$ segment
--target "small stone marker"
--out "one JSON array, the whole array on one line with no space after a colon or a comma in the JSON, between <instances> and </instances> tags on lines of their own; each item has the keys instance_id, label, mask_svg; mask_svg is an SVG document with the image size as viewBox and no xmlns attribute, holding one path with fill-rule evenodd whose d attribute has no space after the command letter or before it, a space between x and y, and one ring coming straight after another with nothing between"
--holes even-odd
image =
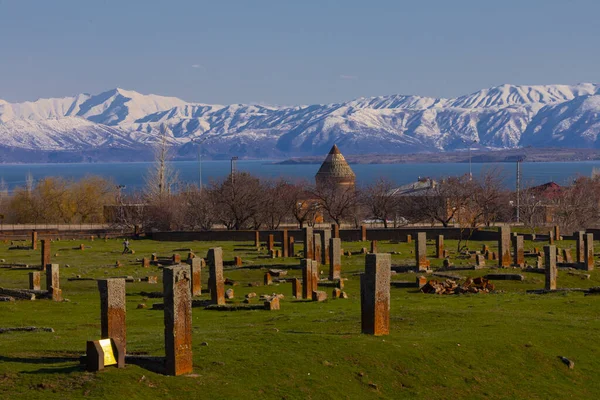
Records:
<instances>
[{"instance_id":1,"label":"small stone marker","mask_svg":"<svg viewBox=\"0 0 600 400\"><path fill-rule=\"evenodd\" d=\"M302 285L300 279L296 278L292 278L292 296L296 298L297 299L301 299L302 297Z\"/></svg>"},{"instance_id":2,"label":"small stone marker","mask_svg":"<svg viewBox=\"0 0 600 400\"><path fill-rule=\"evenodd\" d=\"M233 299L234 297L234 290L231 288L230 288L226 290L225 294L225 298L228 299Z\"/></svg>"},{"instance_id":3,"label":"small stone marker","mask_svg":"<svg viewBox=\"0 0 600 400\"><path fill-rule=\"evenodd\" d=\"M416 279L416 284L418 288L420 288L427 284L427 278L424 276L418 276Z\"/></svg>"},{"instance_id":4,"label":"small stone marker","mask_svg":"<svg viewBox=\"0 0 600 400\"><path fill-rule=\"evenodd\" d=\"M289 241L288 230L284 228L281 234L281 243L282 257L287 258L289 255Z\"/></svg>"},{"instance_id":5,"label":"small stone marker","mask_svg":"<svg viewBox=\"0 0 600 400\"><path fill-rule=\"evenodd\" d=\"M239 256L235 256L234 259L234 265L238 267L244 266L243 265L242 258Z\"/></svg>"},{"instance_id":6,"label":"small stone marker","mask_svg":"<svg viewBox=\"0 0 600 400\"><path fill-rule=\"evenodd\" d=\"M267 271L264 275L264 284L265 286L273 284L272 283L272 277L270 273L268 272Z\"/></svg>"},{"instance_id":7,"label":"small stone marker","mask_svg":"<svg viewBox=\"0 0 600 400\"><path fill-rule=\"evenodd\" d=\"M377 240L372 240L370 246L370 253L378 253L378 244Z\"/></svg>"},{"instance_id":8,"label":"small stone marker","mask_svg":"<svg viewBox=\"0 0 600 400\"><path fill-rule=\"evenodd\" d=\"M438 235L436 238L436 258L440 259L445 258L444 255L444 236L442 235Z\"/></svg>"},{"instance_id":9,"label":"small stone marker","mask_svg":"<svg viewBox=\"0 0 600 400\"><path fill-rule=\"evenodd\" d=\"M327 293L323 291L314 290L312 293L312 301L322 302L323 301L327 300Z\"/></svg>"},{"instance_id":10,"label":"small stone marker","mask_svg":"<svg viewBox=\"0 0 600 400\"><path fill-rule=\"evenodd\" d=\"M478 253L475 257L476 265L478 267L484 267L485 265L485 259L483 255L479 254Z\"/></svg>"},{"instance_id":11,"label":"small stone marker","mask_svg":"<svg viewBox=\"0 0 600 400\"><path fill-rule=\"evenodd\" d=\"M40 271L35 271L33 272L29 272L29 289L32 290L41 290L41 275Z\"/></svg>"},{"instance_id":12,"label":"small stone marker","mask_svg":"<svg viewBox=\"0 0 600 400\"><path fill-rule=\"evenodd\" d=\"M484 254L488 253L489 252L489 248L488 245L484 244L483 243L481 253Z\"/></svg>"},{"instance_id":13,"label":"small stone marker","mask_svg":"<svg viewBox=\"0 0 600 400\"><path fill-rule=\"evenodd\" d=\"M313 260L318 261L316 262L320 263L322 259L322 249L321 236L319 233L315 233L314 236L314 256Z\"/></svg>"},{"instance_id":14,"label":"small stone marker","mask_svg":"<svg viewBox=\"0 0 600 400\"><path fill-rule=\"evenodd\" d=\"M225 304L224 291L223 265L222 248L219 247L209 249L207 256L209 267L210 278L209 281L209 289L211 293L211 299L213 304L221 305Z\"/></svg>"},{"instance_id":15,"label":"small stone marker","mask_svg":"<svg viewBox=\"0 0 600 400\"><path fill-rule=\"evenodd\" d=\"M41 239L41 261L42 269L44 269L47 265L51 263L51 247L50 240L45 239Z\"/></svg>"},{"instance_id":16,"label":"small stone marker","mask_svg":"<svg viewBox=\"0 0 600 400\"><path fill-rule=\"evenodd\" d=\"M418 271L425 271L429 269L430 263L427 258L426 251L426 232L417 232L417 241L416 239L415 244L416 266Z\"/></svg>"},{"instance_id":17,"label":"small stone marker","mask_svg":"<svg viewBox=\"0 0 600 400\"><path fill-rule=\"evenodd\" d=\"M412 244L412 235L408 234L407 237L407 238L406 242L410 244L411 242Z\"/></svg>"},{"instance_id":18,"label":"small stone marker","mask_svg":"<svg viewBox=\"0 0 600 400\"><path fill-rule=\"evenodd\" d=\"M112 278L108 279L99 279L97 282L100 296L101 314L101 339L112 339L121 345L125 353L126 351L126 284L125 279L119 278Z\"/></svg>"},{"instance_id":19,"label":"small stone marker","mask_svg":"<svg viewBox=\"0 0 600 400\"><path fill-rule=\"evenodd\" d=\"M201 273L203 265L202 265L204 260L200 258L196 257L196 258L189 259L187 260L190 265L191 277L190 282L191 286L191 290L192 296L200 296L202 293L202 284Z\"/></svg>"},{"instance_id":20,"label":"small stone marker","mask_svg":"<svg viewBox=\"0 0 600 400\"><path fill-rule=\"evenodd\" d=\"M254 234L254 247L260 247L260 238L259 231L255 231Z\"/></svg>"},{"instance_id":21,"label":"small stone marker","mask_svg":"<svg viewBox=\"0 0 600 400\"><path fill-rule=\"evenodd\" d=\"M523 267L525 263L524 250L524 237L521 235L513 236L513 243L514 261L514 265L519 267Z\"/></svg>"},{"instance_id":22,"label":"small stone marker","mask_svg":"<svg viewBox=\"0 0 600 400\"><path fill-rule=\"evenodd\" d=\"M365 273L361 275L360 283L361 291L361 329L362 333L376 335L385 335L389 334L391 262L391 254L367 254L365 258Z\"/></svg>"},{"instance_id":23,"label":"small stone marker","mask_svg":"<svg viewBox=\"0 0 600 400\"><path fill-rule=\"evenodd\" d=\"M38 235L37 231L32 231L31 235L32 247L31 245L32 250L37 250L37 247Z\"/></svg>"},{"instance_id":24,"label":"small stone marker","mask_svg":"<svg viewBox=\"0 0 600 400\"><path fill-rule=\"evenodd\" d=\"M80 244L79 246L79 250L81 250L81 251L85 250L85 246L84 244Z\"/></svg>"},{"instance_id":25,"label":"small stone marker","mask_svg":"<svg viewBox=\"0 0 600 400\"><path fill-rule=\"evenodd\" d=\"M341 289L337 288L334 288L332 292L332 297L333 299L337 299L340 298L342 292Z\"/></svg>"},{"instance_id":26,"label":"small stone marker","mask_svg":"<svg viewBox=\"0 0 600 400\"><path fill-rule=\"evenodd\" d=\"M269 311L278 310L280 310L280 306L279 297L275 296L272 296L264 302L264 308Z\"/></svg>"},{"instance_id":27,"label":"small stone marker","mask_svg":"<svg viewBox=\"0 0 600 400\"><path fill-rule=\"evenodd\" d=\"M165 374L176 376L192 372L193 368L192 351L192 302L190 276L190 269L186 266L179 266L165 267L163 271L164 314L165 336L165 349L166 353L165 366Z\"/></svg>"},{"instance_id":28,"label":"small stone marker","mask_svg":"<svg viewBox=\"0 0 600 400\"><path fill-rule=\"evenodd\" d=\"M341 239L337 238L331 238L329 246L329 280L333 280L340 279L341 273L341 256L342 252L341 247Z\"/></svg>"},{"instance_id":29,"label":"small stone marker","mask_svg":"<svg viewBox=\"0 0 600 400\"><path fill-rule=\"evenodd\" d=\"M181 263L181 258L180 254L176 254L178 253L174 254L173 253L172 259L172 263L175 265L177 265Z\"/></svg>"},{"instance_id":30,"label":"small stone marker","mask_svg":"<svg viewBox=\"0 0 600 400\"><path fill-rule=\"evenodd\" d=\"M593 242L594 238L592 233L587 233L584 237L584 248L585 256L584 265L584 269L588 271L592 271L595 265L594 256L594 246Z\"/></svg>"},{"instance_id":31,"label":"small stone marker","mask_svg":"<svg viewBox=\"0 0 600 400\"><path fill-rule=\"evenodd\" d=\"M274 236L273 234L269 234L268 236L267 245L267 249L269 252L273 250L274 250Z\"/></svg>"},{"instance_id":32,"label":"small stone marker","mask_svg":"<svg viewBox=\"0 0 600 400\"><path fill-rule=\"evenodd\" d=\"M571 253L571 249L569 248L565 248L567 249L563 249L563 258L565 263L571 264L573 263L573 259Z\"/></svg>"},{"instance_id":33,"label":"small stone marker","mask_svg":"<svg viewBox=\"0 0 600 400\"><path fill-rule=\"evenodd\" d=\"M269 249L269 254L270 258L274 259L278 257L277 256L278 254L276 249L271 249L270 251Z\"/></svg>"},{"instance_id":34,"label":"small stone marker","mask_svg":"<svg viewBox=\"0 0 600 400\"><path fill-rule=\"evenodd\" d=\"M498 235L499 262L498 266L502 268L511 266L510 241L511 232L510 231L510 226L504 225L499 228Z\"/></svg>"},{"instance_id":35,"label":"small stone marker","mask_svg":"<svg viewBox=\"0 0 600 400\"><path fill-rule=\"evenodd\" d=\"M125 351L120 346L120 345L111 339L102 339L104 340L92 341L87 341L86 346L86 370L89 372L94 372L103 370L105 366L115 365L119 368L125 368Z\"/></svg>"},{"instance_id":36,"label":"small stone marker","mask_svg":"<svg viewBox=\"0 0 600 400\"><path fill-rule=\"evenodd\" d=\"M560 237L561 239L560 231L560 227L557 225L556 224L553 228L553 232L555 240L561 240Z\"/></svg>"},{"instance_id":37,"label":"small stone marker","mask_svg":"<svg viewBox=\"0 0 600 400\"><path fill-rule=\"evenodd\" d=\"M142 259L142 267L145 268L149 268L150 266L150 259L145 257L143 258Z\"/></svg>"},{"instance_id":38,"label":"small stone marker","mask_svg":"<svg viewBox=\"0 0 600 400\"><path fill-rule=\"evenodd\" d=\"M544 246L545 262L545 290L555 290L556 288L557 271L556 258L556 249L554 245Z\"/></svg>"},{"instance_id":39,"label":"small stone marker","mask_svg":"<svg viewBox=\"0 0 600 400\"><path fill-rule=\"evenodd\" d=\"M190 253L189 251L186 259L187 260L188 260L192 259L196 257L195 253L194 253L190 251Z\"/></svg>"},{"instance_id":40,"label":"small stone marker","mask_svg":"<svg viewBox=\"0 0 600 400\"><path fill-rule=\"evenodd\" d=\"M158 257L156 253L152 253L151 256L151 261L154 262L158 262Z\"/></svg>"},{"instance_id":41,"label":"small stone marker","mask_svg":"<svg viewBox=\"0 0 600 400\"><path fill-rule=\"evenodd\" d=\"M59 264L46 264L46 288L48 292L51 296L53 301L62 301L62 292L60 288L59 269Z\"/></svg>"},{"instance_id":42,"label":"small stone marker","mask_svg":"<svg viewBox=\"0 0 600 400\"><path fill-rule=\"evenodd\" d=\"M367 241L367 229L366 225L361 225L361 241Z\"/></svg>"},{"instance_id":43,"label":"small stone marker","mask_svg":"<svg viewBox=\"0 0 600 400\"><path fill-rule=\"evenodd\" d=\"M314 235L313 228L311 227L305 227L304 229L303 227L304 253L304 259L309 259L313 260L314 258Z\"/></svg>"}]
</instances>

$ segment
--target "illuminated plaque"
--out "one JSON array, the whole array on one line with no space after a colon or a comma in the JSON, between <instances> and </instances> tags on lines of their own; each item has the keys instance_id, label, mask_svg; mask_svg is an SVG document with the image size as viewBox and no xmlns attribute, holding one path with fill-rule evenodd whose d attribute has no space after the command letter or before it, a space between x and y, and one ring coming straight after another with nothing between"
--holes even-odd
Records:
<instances>
[{"instance_id":1,"label":"illuminated plaque","mask_svg":"<svg viewBox=\"0 0 600 400\"><path fill-rule=\"evenodd\" d=\"M113 365L117 364L117 362L115 358L113 349L111 341L111 339L103 339L98 341L100 345L103 350L104 356L104 366Z\"/></svg>"}]
</instances>

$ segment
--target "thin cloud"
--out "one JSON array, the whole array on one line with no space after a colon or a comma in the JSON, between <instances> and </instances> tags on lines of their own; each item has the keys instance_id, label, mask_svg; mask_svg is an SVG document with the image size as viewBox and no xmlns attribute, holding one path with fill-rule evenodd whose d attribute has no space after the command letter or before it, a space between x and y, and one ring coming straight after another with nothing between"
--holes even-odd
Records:
<instances>
[{"instance_id":1,"label":"thin cloud","mask_svg":"<svg viewBox=\"0 0 600 400\"><path fill-rule=\"evenodd\" d=\"M192 68L197 69L202 69L204 68L203 65L198 64L195 64L191 65Z\"/></svg>"},{"instance_id":2,"label":"thin cloud","mask_svg":"<svg viewBox=\"0 0 600 400\"><path fill-rule=\"evenodd\" d=\"M358 76L352 75L343 74L339 75L339 78L345 80L354 80L358 79Z\"/></svg>"}]
</instances>

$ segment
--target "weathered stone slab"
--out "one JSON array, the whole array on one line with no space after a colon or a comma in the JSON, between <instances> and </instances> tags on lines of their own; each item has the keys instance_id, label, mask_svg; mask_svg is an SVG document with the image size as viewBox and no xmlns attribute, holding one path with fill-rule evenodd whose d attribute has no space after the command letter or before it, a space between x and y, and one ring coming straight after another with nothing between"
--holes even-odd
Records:
<instances>
[{"instance_id":1,"label":"weathered stone slab","mask_svg":"<svg viewBox=\"0 0 600 400\"><path fill-rule=\"evenodd\" d=\"M273 250L274 250L274 236L273 234L269 234L268 236L267 243L267 249L269 252Z\"/></svg>"},{"instance_id":2,"label":"weathered stone slab","mask_svg":"<svg viewBox=\"0 0 600 400\"><path fill-rule=\"evenodd\" d=\"M416 267L418 271L427 271L430 265L430 261L427 259L426 246L426 232L417 232L417 239L415 242Z\"/></svg>"},{"instance_id":3,"label":"weathered stone slab","mask_svg":"<svg viewBox=\"0 0 600 400\"><path fill-rule=\"evenodd\" d=\"M585 261L585 244L584 246L585 239L584 241L585 232L583 231L578 231L576 234L576 250L577 262L583 264Z\"/></svg>"},{"instance_id":4,"label":"weathered stone slab","mask_svg":"<svg viewBox=\"0 0 600 400\"><path fill-rule=\"evenodd\" d=\"M509 280L522 281L525 279L523 275L519 274L488 274L484 276L486 277L485 278L489 280Z\"/></svg>"},{"instance_id":5,"label":"weathered stone slab","mask_svg":"<svg viewBox=\"0 0 600 400\"><path fill-rule=\"evenodd\" d=\"M59 264L46 264L46 287L48 294L52 297L53 301L62 301L62 292L60 288L59 268Z\"/></svg>"},{"instance_id":6,"label":"weathered stone slab","mask_svg":"<svg viewBox=\"0 0 600 400\"><path fill-rule=\"evenodd\" d=\"M313 260L314 258L314 235L313 228L311 227L304 227L303 229L304 251L304 258Z\"/></svg>"},{"instance_id":7,"label":"weathered stone slab","mask_svg":"<svg viewBox=\"0 0 600 400\"><path fill-rule=\"evenodd\" d=\"M520 235L515 235L512 240L513 244L513 249L514 265L519 267L523 267L525 263L524 248L524 237Z\"/></svg>"},{"instance_id":8,"label":"weathered stone slab","mask_svg":"<svg viewBox=\"0 0 600 400\"><path fill-rule=\"evenodd\" d=\"M593 271L595 264L594 256L594 252L593 233L587 233L584 237L584 250L585 254L584 265L584 269L588 271Z\"/></svg>"},{"instance_id":9,"label":"weathered stone slab","mask_svg":"<svg viewBox=\"0 0 600 400\"><path fill-rule=\"evenodd\" d=\"M201 275L204 259L196 257L188 260L188 264L190 265L191 277L190 282L191 286L191 290L192 296L200 296L202 293L202 280Z\"/></svg>"},{"instance_id":10,"label":"weathered stone slab","mask_svg":"<svg viewBox=\"0 0 600 400\"><path fill-rule=\"evenodd\" d=\"M289 246L288 251L288 256L290 257L294 257L296 253L295 252L295 238L292 236L290 236L288 246Z\"/></svg>"},{"instance_id":11,"label":"weathered stone slab","mask_svg":"<svg viewBox=\"0 0 600 400\"><path fill-rule=\"evenodd\" d=\"M260 236L259 231L255 231L254 234L254 247L260 247Z\"/></svg>"},{"instance_id":12,"label":"weathered stone slab","mask_svg":"<svg viewBox=\"0 0 600 400\"><path fill-rule=\"evenodd\" d=\"M108 279L99 279L97 282L100 295L101 315L101 339L112 339L120 344L126 353L126 288L125 279L114 278Z\"/></svg>"},{"instance_id":13,"label":"weathered stone slab","mask_svg":"<svg viewBox=\"0 0 600 400\"><path fill-rule=\"evenodd\" d=\"M510 226L504 225L499 228L498 235L499 262L498 265L500 267L511 267L511 261L510 246L511 240L510 238L511 234L510 230Z\"/></svg>"},{"instance_id":14,"label":"weathered stone slab","mask_svg":"<svg viewBox=\"0 0 600 400\"><path fill-rule=\"evenodd\" d=\"M302 284L299 278L294 278L291 280L292 284L292 296L296 298L297 299L301 299L302 297Z\"/></svg>"},{"instance_id":15,"label":"weathered stone slab","mask_svg":"<svg viewBox=\"0 0 600 400\"><path fill-rule=\"evenodd\" d=\"M554 245L544 246L545 262L545 290L555 290L556 288L557 271L556 258L556 248Z\"/></svg>"},{"instance_id":16,"label":"weathered stone slab","mask_svg":"<svg viewBox=\"0 0 600 400\"><path fill-rule=\"evenodd\" d=\"M41 274L38 270L33 272L29 272L29 289L32 290L41 290Z\"/></svg>"},{"instance_id":17,"label":"weathered stone slab","mask_svg":"<svg viewBox=\"0 0 600 400\"><path fill-rule=\"evenodd\" d=\"M443 259L444 257L444 236L442 235L437 235L436 240L436 257L439 259Z\"/></svg>"},{"instance_id":18,"label":"weathered stone slab","mask_svg":"<svg viewBox=\"0 0 600 400\"><path fill-rule=\"evenodd\" d=\"M323 265L329 265L329 251L331 235L331 230L326 229L322 231L321 232L321 256L320 263Z\"/></svg>"},{"instance_id":19,"label":"weathered stone slab","mask_svg":"<svg viewBox=\"0 0 600 400\"><path fill-rule=\"evenodd\" d=\"M317 264L314 260L306 259L302 259L302 274L303 278L302 293L302 299L310 299L312 295L313 290L317 290L318 278L318 269Z\"/></svg>"},{"instance_id":20,"label":"weathered stone slab","mask_svg":"<svg viewBox=\"0 0 600 400\"><path fill-rule=\"evenodd\" d=\"M224 293L223 260L222 247L210 248L207 254L207 261L209 265L209 272L210 276L209 281L209 289L211 293L211 300L213 304L221 305L225 303Z\"/></svg>"},{"instance_id":21,"label":"weathered stone slab","mask_svg":"<svg viewBox=\"0 0 600 400\"><path fill-rule=\"evenodd\" d=\"M312 301L322 302L323 301L327 300L327 294L325 291L321 291L315 290L312 293Z\"/></svg>"},{"instance_id":22,"label":"weathered stone slab","mask_svg":"<svg viewBox=\"0 0 600 400\"><path fill-rule=\"evenodd\" d=\"M321 236L319 233L315 233L314 236L314 257L313 259L319 263L321 262L322 258L322 247Z\"/></svg>"},{"instance_id":23,"label":"weathered stone slab","mask_svg":"<svg viewBox=\"0 0 600 400\"><path fill-rule=\"evenodd\" d=\"M166 374L175 376L193 372L192 350L192 305L190 268L186 266L172 266L163 269L164 316L165 334L165 370Z\"/></svg>"},{"instance_id":24,"label":"weathered stone slab","mask_svg":"<svg viewBox=\"0 0 600 400\"><path fill-rule=\"evenodd\" d=\"M367 241L367 229L366 225L361 225L361 241Z\"/></svg>"},{"instance_id":25,"label":"weathered stone slab","mask_svg":"<svg viewBox=\"0 0 600 400\"><path fill-rule=\"evenodd\" d=\"M281 235L281 243L282 257L288 258L289 254L289 238L288 231L287 229L283 229Z\"/></svg>"},{"instance_id":26,"label":"weathered stone slab","mask_svg":"<svg viewBox=\"0 0 600 400\"><path fill-rule=\"evenodd\" d=\"M372 240L370 244L370 253L378 253L378 244L377 240Z\"/></svg>"},{"instance_id":27,"label":"weathered stone slab","mask_svg":"<svg viewBox=\"0 0 600 400\"><path fill-rule=\"evenodd\" d=\"M37 250L38 246L37 247L38 238L38 234L36 231L32 231L31 236L32 245L31 248L33 250Z\"/></svg>"},{"instance_id":28,"label":"weathered stone slab","mask_svg":"<svg viewBox=\"0 0 600 400\"><path fill-rule=\"evenodd\" d=\"M41 263L42 269L46 268L46 264L47 265L51 263L51 244L50 240L46 239L42 239L41 242Z\"/></svg>"},{"instance_id":29,"label":"weathered stone slab","mask_svg":"<svg viewBox=\"0 0 600 400\"><path fill-rule=\"evenodd\" d=\"M391 254L367 254L365 258L365 273L361 275L361 329L362 333L376 335L385 335L389 334L391 263Z\"/></svg>"},{"instance_id":30,"label":"weathered stone slab","mask_svg":"<svg viewBox=\"0 0 600 400\"><path fill-rule=\"evenodd\" d=\"M341 239L337 238L331 238L329 246L329 280L333 280L340 279L341 275L341 257L342 253L341 246Z\"/></svg>"},{"instance_id":31,"label":"weathered stone slab","mask_svg":"<svg viewBox=\"0 0 600 400\"><path fill-rule=\"evenodd\" d=\"M331 225L332 234L332 238L340 238L340 229L339 225L334 223L334 224Z\"/></svg>"}]
</instances>

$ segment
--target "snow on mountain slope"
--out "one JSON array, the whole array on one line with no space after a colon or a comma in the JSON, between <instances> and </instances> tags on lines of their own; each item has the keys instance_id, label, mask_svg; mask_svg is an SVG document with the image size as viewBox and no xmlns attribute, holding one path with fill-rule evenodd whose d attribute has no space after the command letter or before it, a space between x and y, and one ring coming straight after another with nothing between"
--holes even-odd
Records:
<instances>
[{"instance_id":1,"label":"snow on mountain slope","mask_svg":"<svg viewBox=\"0 0 600 400\"><path fill-rule=\"evenodd\" d=\"M452 99L396 95L354 99L348 102L288 107L234 104L230 105L214 105L186 102L177 98L142 94L121 89L114 89L95 95L84 94L60 99L47 99L13 104L0 100L0 139L9 147L48 151L113 147L129 149L152 144L164 133L171 144L186 154L196 145L190 142L197 137L211 137L202 148L210 157L234 154L239 156L264 157L321 154L337 143L348 153L398 153L463 149L476 140L482 146L493 148L508 148L528 145L541 146L599 146L600 84L583 83L576 85L544 85L534 86L502 85Z\"/></svg>"}]
</instances>

